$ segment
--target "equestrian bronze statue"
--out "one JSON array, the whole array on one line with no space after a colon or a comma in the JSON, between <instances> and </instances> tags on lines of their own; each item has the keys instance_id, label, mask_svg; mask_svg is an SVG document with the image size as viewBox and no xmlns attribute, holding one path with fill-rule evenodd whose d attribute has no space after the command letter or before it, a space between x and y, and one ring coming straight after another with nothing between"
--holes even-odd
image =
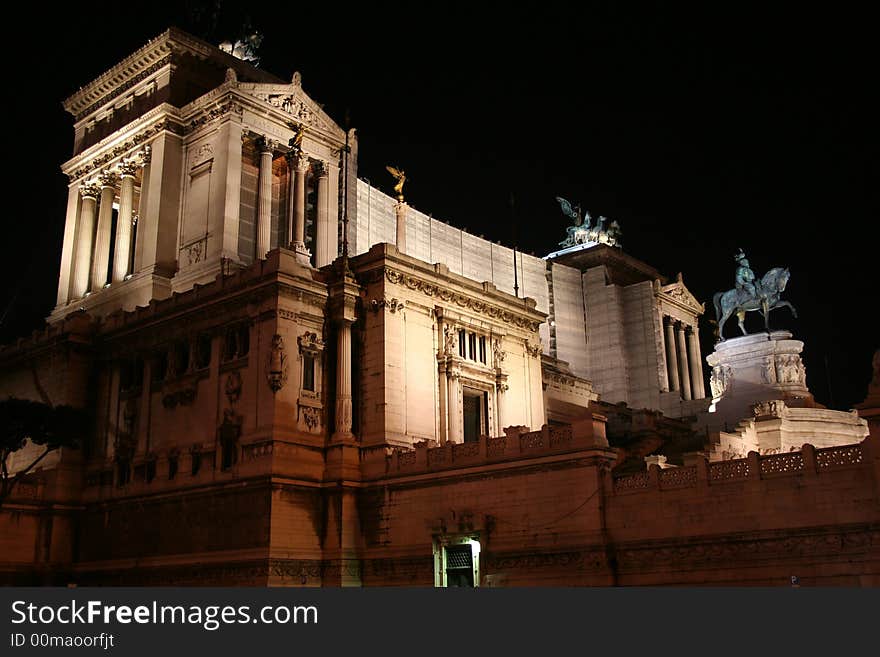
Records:
<instances>
[{"instance_id":1,"label":"equestrian bronze statue","mask_svg":"<svg viewBox=\"0 0 880 657\"><path fill-rule=\"evenodd\" d=\"M793 317L797 317L796 311L791 303L780 298L790 277L790 271L786 268L777 267L770 270L759 280L755 277L741 248L735 258L738 264L736 275L736 288L723 292L716 293L713 298L718 324L718 340L723 341L723 326L731 315L736 314L742 335L748 335L743 322L748 311L760 311L764 317L765 329L769 334L769 312L776 308L787 307L791 310Z\"/></svg>"}]
</instances>

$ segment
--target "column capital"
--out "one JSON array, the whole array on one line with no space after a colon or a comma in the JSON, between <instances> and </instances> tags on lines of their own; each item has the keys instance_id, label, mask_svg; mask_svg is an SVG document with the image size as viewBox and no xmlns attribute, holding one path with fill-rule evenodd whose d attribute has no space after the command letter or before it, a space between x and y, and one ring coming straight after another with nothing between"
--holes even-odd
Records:
<instances>
[{"instance_id":1,"label":"column capital","mask_svg":"<svg viewBox=\"0 0 880 657\"><path fill-rule=\"evenodd\" d=\"M304 153L299 153L296 158L294 165L297 173L305 174L308 170L310 166L311 162L308 156Z\"/></svg>"},{"instance_id":2,"label":"column capital","mask_svg":"<svg viewBox=\"0 0 880 657\"><path fill-rule=\"evenodd\" d=\"M136 176L137 172L140 167L137 162L132 160L130 161L126 161L120 164L119 168L120 176L123 178L128 177L133 178Z\"/></svg>"},{"instance_id":3,"label":"column capital","mask_svg":"<svg viewBox=\"0 0 880 657\"><path fill-rule=\"evenodd\" d=\"M152 149L150 145L146 145L143 150L140 154L141 162L142 166L145 166L151 163Z\"/></svg>"},{"instance_id":4,"label":"column capital","mask_svg":"<svg viewBox=\"0 0 880 657\"><path fill-rule=\"evenodd\" d=\"M102 188L115 187L117 181L117 177L116 173L108 170L100 172L98 177L99 183Z\"/></svg>"},{"instance_id":5,"label":"column capital","mask_svg":"<svg viewBox=\"0 0 880 657\"><path fill-rule=\"evenodd\" d=\"M316 175L320 178L328 178L330 171L330 163L322 160L320 160L314 163L315 171Z\"/></svg>"},{"instance_id":6,"label":"column capital","mask_svg":"<svg viewBox=\"0 0 880 657\"><path fill-rule=\"evenodd\" d=\"M82 198L88 198L97 199L100 194L100 186L93 182L89 182L81 184L79 191Z\"/></svg>"},{"instance_id":7,"label":"column capital","mask_svg":"<svg viewBox=\"0 0 880 657\"><path fill-rule=\"evenodd\" d=\"M265 136L259 136L256 141L256 145L258 149L261 153L272 153L278 148L279 144L276 140L270 138Z\"/></svg>"}]
</instances>

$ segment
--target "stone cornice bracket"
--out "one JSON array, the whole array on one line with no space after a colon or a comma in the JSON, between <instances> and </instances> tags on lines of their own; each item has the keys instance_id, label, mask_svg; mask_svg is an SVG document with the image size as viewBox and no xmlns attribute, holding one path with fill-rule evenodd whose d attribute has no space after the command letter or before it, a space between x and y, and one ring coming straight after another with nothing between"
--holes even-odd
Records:
<instances>
[{"instance_id":1,"label":"stone cornice bracket","mask_svg":"<svg viewBox=\"0 0 880 657\"><path fill-rule=\"evenodd\" d=\"M88 182L90 183L85 183L80 186L80 195L84 198L88 198L97 199L100 194L100 186L92 182Z\"/></svg>"},{"instance_id":2,"label":"stone cornice bracket","mask_svg":"<svg viewBox=\"0 0 880 657\"><path fill-rule=\"evenodd\" d=\"M115 187L117 180L117 176L115 172L107 170L104 170L99 173L98 177L101 187Z\"/></svg>"}]
</instances>

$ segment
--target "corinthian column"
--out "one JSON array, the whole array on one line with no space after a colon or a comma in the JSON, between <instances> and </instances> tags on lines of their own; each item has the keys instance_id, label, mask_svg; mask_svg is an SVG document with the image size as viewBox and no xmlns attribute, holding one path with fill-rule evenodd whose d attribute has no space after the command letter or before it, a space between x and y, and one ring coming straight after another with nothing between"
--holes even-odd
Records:
<instances>
[{"instance_id":1,"label":"corinthian column","mask_svg":"<svg viewBox=\"0 0 880 657\"><path fill-rule=\"evenodd\" d=\"M126 162L121 167L120 199L116 233L116 241L113 268L113 282L122 281L129 272L134 188L135 175L138 167L135 162Z\"/></svg>"},{"instance_id":2,"label":"corinthian column","mask_svg":"<svg viewBox=\"0 0 880 657\"><path fill-rule=\"evenodd\" d=\"M291 169L294 174L291 178L289 223L290 227L290 241L293 249L297 255L297 260L303 264L309 264L310 252L306 249L304 241L305 231L305 204L306 198L305 185L306 175L310 164L308 156L300 151L292 154L289 158Z\"/></svg>"},{"instance_id":3,"label":"corinthian column","mask_svg":"<svg viewBox=\"0 0 880 657\"><path fill-rule=\"evenodd\" d=\"M329 233L332 227L329 215L330 200L329 195L329 183L330 165L324 161L320 166L318 177L317 220L315 246L315 266L319 268L333 261L335 256L328 251Z\"/></svg>"},{"instance_id":4,"label":"corinthian column","mask_svg":"<svg viewBox=\"0 0 880 657\"><path fill-rule=\"evenodd\" d=\"M334 440L352 438L352 420L351 333L351 322L343 318L339 323L337 338L336 416Z\"/></svg>"},{"instance_id":5,"label":"corinthian column","mask_svg":"<svg viewBox=\"0 0 880 657\"><path fill-rule=\"evenodd\" d=\"M667 362L667 373L669 381L669 387L671 391L679 391L680 387L678 371L678 362L675 343L674 328L671 318L665 318L665 338Z\"/></svg>"},{"instance_id":6,"label":"corinthian column","mask_svg":"<svg viewBox=\"0 0 880 657\"><path fill-rule=\"evenodd\" d=\"M699 346L697 331L696 327L689 327L687 333L688 348L690 367L692 395L694 399L701 399L705 397Z\"/></svg>"},{"instance_id":7,"label":"corinthian column","mask_svg":"<svg viewBox=\"0 0 880 657\"><path fill-rule=\"evenodd\" d=\"M679 353L678 352L681 369L681 376L682 394L684 400L692 400L690 375L689 371L686 341L684 324L678 322L677 331L677 338Z\"/></svg>"},{"instance_id":8,"label":"corinthian column","mask_svg":"<svg viewBox=\"0 0 880 657\"><path fill-rule=\"evenodd\" d=\"M100 176L101 192L98 213L98 221L96 233L92 274L92 291L95 292L103 288L107 282L110 250L110 236L112 225L112 207L115 196L115 189L116 177L114 173L105 170Z\"/></svg>"},{"instance_id":9,"label":"corinthian column","mask_svg":"<svg viewBox=\"0 0 880 657\"><path fill-rule=\"evenodd\" d=\"M271 224L272 180L272 165L275 142L266 138L260 138L257 144L260 151L259 184L257 237L256 254L256 259L263 259L270 248Z\"/></svg>"},{"instance_id":10,"label":"corinthian column","mask_svg":"<svg viewBox=\"0 0 880 657\"><path fill-rule=\"evenodd\" d=\"M96 201L100 191L98 185L88 183L80 186L80 192L82 199L80 213L80 219L76 237L73 295L74 298L81 298L88 292L92 257L95 220Z\"/></svg>"}]
</instances>

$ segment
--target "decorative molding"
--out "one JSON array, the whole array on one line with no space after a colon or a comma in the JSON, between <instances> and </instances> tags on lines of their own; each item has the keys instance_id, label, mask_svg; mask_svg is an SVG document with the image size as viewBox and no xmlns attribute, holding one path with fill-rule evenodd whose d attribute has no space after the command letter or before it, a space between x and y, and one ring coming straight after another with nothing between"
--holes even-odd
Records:
<instances>
[{"instance_id":1,"label":"decorative molding","mask_svg":"<svg viewBox=\"0 0 880 657\"><path fill-rule=\"evenodd\" d=\"M392 314L400 310L402 311L405 307L405 303L395 298L389 300L386 298L381 299L373 299L370 304L370 307L373 312L377 312L381 309L388 308Z\"/></svg>"},{"instance_id":2,"label":"decorative molding","mask_svg":"<svg viewBox=\"0 0 880 657\"><path fill-rule=\"evenodd\" d=\"M244 108L234 100L228 100L227 102L207 108L188 123L184 130L186 134L190 134L199 128L215 120L222 118L229 114L234 114L240 119L243 115Z\"/></svg>"},{"instance_id":3,"label":"decorative molding","mask_svg":"<svg viewBox=\"0 0 880 657\"><path fill-rule=\"evenodd\" d=\"M308 331L298 337L297 340L300 352L319 354L325 349L325 342L316 333Z\"/></svg>"},{"instance_id":4,"label":"decorative molding","mask_svg":"<svg viewBox=\"0 0 880 657\"><path fill-rule=\"evenodd\" d=\"M65 109L74 114L76 122L79 122L102 106L121 95L142 81L171 63L172 59L170 48L166 47L166 55L139 73L124 82L114 89L107 93L102 95L96 96L97 99L83 109L79 109L76 105L76 101L69 100L65 102Z\"/></svg>"},{"instance_id":5,"label":"decorative molding","mask_svg":"<svg viewBox=\"0 0 880 657\"><path fill-rule=\"evenodd\" d=\"M92 174L105 165L124 156L133 157L141 157L145 164L149 162L151 154L146 152L142 154L131 154L132 151L145 142L153 138L162 132L167 130L175 134L183 134L183 128L176 122L168 118L159 120L135 135L128 140L109 150L102 155L91 160L87 164L80 167L68 174L68 178L72 181ZM148 150L145 146L144 151Z\"/></svg>"},{"instance_id":6,"label":"decorative molding","mask_svg":"<svg viewBox=\"0 0 880 657\"><path fill-rule=\"evenodd\" d=\"M191 169L213 158L214 154L214 147L211 142L207 142L198 147L192 154L190 160L190 169Z\"/></svg>"},{"instance_id":7,"label":"decorative molding","mask_svg":"<svg viewBox=\"0 0 880 657\"><path fill-rule=\"evenodd\" d=\"M687 289L681 281L665 286L660 289L659 296L664 299L688 310L692 312L696 315L702 315L705 311L705 305L700 303Z\"/></svg>"},{"instance_id":8,"label":"decorative molding","mask_svg":"<svg viewBox=\"0 0 880 657\"><path fill-rule=\"evenodd\" d=\"M419 291L427 296L436 297L442 300L501 321L534 332L538 331L540 323L502 309L476 298L471 297L449 290L438 285L409 275L390 268L384 267L384 275L388 282L397 285L402 285L411 290Z\"/></svg>"},{"instance_id":9,"label":"decorative molding","mask_svg":"<svg viewBox=\"0 0 880 657\"><path fill-rule=\"evenodd\" d=\"M272 336L270 352L268 358L267 379L270 387L274 393L281 389L286 383L288 376L288 359L285 353L284 348L283 339L281 335L276 333Z\"/></svg>"}]
</instances>

